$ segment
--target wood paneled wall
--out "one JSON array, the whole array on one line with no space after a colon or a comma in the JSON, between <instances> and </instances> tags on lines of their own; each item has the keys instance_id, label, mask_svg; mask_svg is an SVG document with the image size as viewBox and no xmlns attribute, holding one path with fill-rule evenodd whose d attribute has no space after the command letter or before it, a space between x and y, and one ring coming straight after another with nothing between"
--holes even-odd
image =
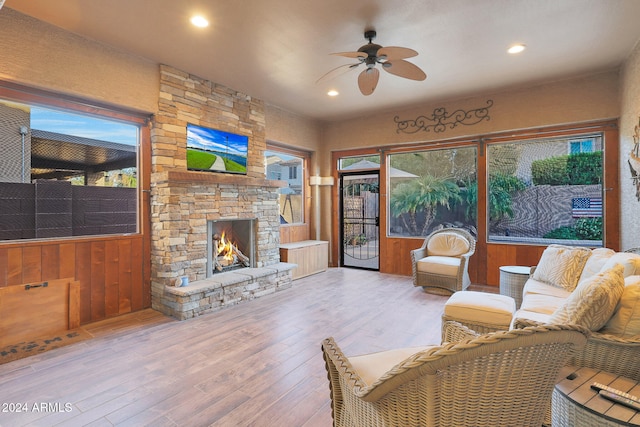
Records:
<instances>
[{"instance_id":1,"label":"wood paneled wall","mask_svg":"<svg viewBox=\"0 0 640 427\"><path fill-rule=\"evenodd\" d=\"M302 241L310 239L309 225L305 223L306 224L292 225L288 225L280 226L280 244L290 243Z\"/></svg>"},{"instance_id":2,"label":"wood paneled wall","mask_svg":"<svg viewBox=\"0 0 640 427\"><path fill-rule=\"evenodd\" d=\"M150 306L150 281L144 280L143 257L143 239L141 235L137 235L69 241L3 244L0 248L0 287L4 287L72 277L80 282L80 323L84 324L110 317L142 309Z\"/></svg>"}]
</instances>

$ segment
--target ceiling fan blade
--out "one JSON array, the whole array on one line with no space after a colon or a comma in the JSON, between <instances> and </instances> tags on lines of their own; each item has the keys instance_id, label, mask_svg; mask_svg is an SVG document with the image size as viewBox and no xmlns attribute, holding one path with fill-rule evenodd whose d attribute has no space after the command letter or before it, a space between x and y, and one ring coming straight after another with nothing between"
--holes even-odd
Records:
<instances>
[{"instance_id":1,"label":"ceiling fan blade","mask_svg":"<svg viewBox=\"0 0 640 427\"><path fill-rule=\"evenodd\" d=\"M346 64L335 68L329 71L319 78L316 82L316 84L321 82L330 80L339 76L355 68L362 63L356 63L354 64Z\"/></svg>"},{"instance_id":2,"label":"ceiling fan blade","mask_svg":"<svg viewBox=\"0 0 640 427\"><path fill-rule=\"evenodd\" d=\"M359 58L364 59L368 57L368 54L364 52L340 52L336 53L331 53L330 55L347 57L350 58Z\"/></svg>"},{"instance_id":3,"label":"ceiling fan blade","mask_svg":"<svg viewBox=\"0 0 640 427\"><path fill-rule=\"evenodd\" d=\"M361 92L365 96L369 95L373 93L377 85L379 78L379 70L376 68L367 68L359 74L358 81L358 85Z\"/></svg>"},{"instance_id":4,"label":"ceiling fan blade","mask_svg":"<svg viewBox=\"0 0 640 427\"><path fill-rule=\"evenodd\" d=\"M410 79L415 80L421 81L426 79L426 74L417 66L407 61L401 60L394 60L392 61L388 61L383 64L383 69L388 72L397 76Z\"/></svg>"},{"instance_id":5,"label":"ceiling fan blade","mask_svg":"<svg viewBox=\"0 0 640 427\"><path fill-rule=\"evenodd\" d=\"M419 54L414 50L409 48L401 47L396 47L390 46L392 47L384 47L379 49L377 53L377 57L384 55L388 61L393 60L404 59L416 56Z\"/></svg>"}]
</instances>

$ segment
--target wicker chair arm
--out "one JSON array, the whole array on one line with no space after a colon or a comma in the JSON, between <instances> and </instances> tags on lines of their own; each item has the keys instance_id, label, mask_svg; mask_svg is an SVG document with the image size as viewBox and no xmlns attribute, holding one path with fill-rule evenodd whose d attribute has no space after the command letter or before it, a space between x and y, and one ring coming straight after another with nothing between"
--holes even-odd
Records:
<instances>
[{"instance_id":1,"label":"wicker chair arm","mask_svg":"<svg viewBox=\"0 0 640 427\"><path fill-rule=\"evenodd\" d=\"M471 339L480 336L479 333L458 322L454 321L444 321L442 327L442 345L446 345L448 343L453 343L462 341L466 339Z\"/></svg>"},{"instance_id":2,"label":"wicker chair arm","mask_svg":"<svg viewBox=\"0 0 640 427\"><path fill-rule=\"evenodd\" d=\"M529 335L542 331L578 331L585 335L585 340L589 333L587 329L576 325L542 325L542 326L492 333L420 351L409 357L389 370L369 386L365 384L331 338L323 340L323 348L342 378L354 395L367 402L375 402L399 386L424 375L433 375L449 366L477 357L474 353L467 350L487 345L497 345L496 351L500 351L501 344L517 337Z\"/></svg>"}]
</instances>

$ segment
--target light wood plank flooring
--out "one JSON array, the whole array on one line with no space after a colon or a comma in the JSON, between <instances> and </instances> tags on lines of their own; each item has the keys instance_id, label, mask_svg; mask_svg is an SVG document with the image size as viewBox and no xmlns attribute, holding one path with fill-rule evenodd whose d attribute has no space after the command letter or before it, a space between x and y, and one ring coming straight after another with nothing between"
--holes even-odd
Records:
<instances>
[{"instance_id":1,"label":"light wood plank flooring","mask_svg":"<svg viewBox=\"0 0 640 427\"><path fill-rule=\"evenodd\" d=\"M325 272L294 281L293 288L186 321L177 321L147 310L85 326L94 339L0 366L0 426L52 426L56 425L91 426L331 426L331 417L328 382L320 349L321 340L332 335L347 354L357 354L399 347L439 343L442 308L447 297L429 294L411 285L411 278L355 269L333 268ZM16 404L27 412L17 412Z\"/></svg>"}]
</instances>

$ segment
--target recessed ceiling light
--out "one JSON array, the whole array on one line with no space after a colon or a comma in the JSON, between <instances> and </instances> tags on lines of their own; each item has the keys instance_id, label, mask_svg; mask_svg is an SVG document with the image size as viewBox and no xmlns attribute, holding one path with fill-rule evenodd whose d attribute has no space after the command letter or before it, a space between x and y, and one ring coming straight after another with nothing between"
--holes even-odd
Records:
<instances>
[{"instance_id":1,"label":"recessed ceiling light","mask_svg":"<svg viewBox=\"0 0 640 427\"><path fill-rule=\"evenodd\" d=\"M194 26L202 28L206 27L210 24L209 23L207 19L200 15L196 15L191 18L191 22Z\"/></svg>"},{"instance_id":2,"label":"recessed ceiling light","mask_svg":"<svg viewBox=\"0 0 640 427\"><path fill-rule=\"evenodd\" d=\"M508 53L512 54L516 54L521 52L525 50L526 46L523 44L516 44L509 47L508 52Z\"/></svg>"},{"instance_id":3,"label":"recessed ceiling light","mask_svg":"<svg viewBox=\"0 0 640 427\"><path fill-rule=\"evenodd\" d=\"M336 90L331 90L327 92L327 95L333 97L337 96L338 94L339 96L339 92Z\"/></svg>"}]
</instances>

